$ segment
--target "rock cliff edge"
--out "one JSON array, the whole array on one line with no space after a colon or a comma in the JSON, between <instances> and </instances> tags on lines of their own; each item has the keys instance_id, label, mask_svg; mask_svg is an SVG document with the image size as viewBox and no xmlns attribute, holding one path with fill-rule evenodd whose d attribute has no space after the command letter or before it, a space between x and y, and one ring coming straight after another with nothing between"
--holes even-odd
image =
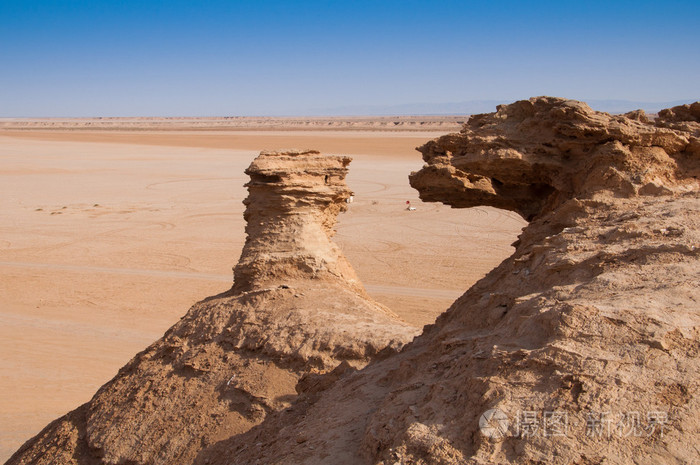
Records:
<instances>
[{"instance_id":1,"label":"rock cliff edge","mask_svg":"<svg viewBox=\"0 0 700 465\"><path fill-rule=\"evenodd\" d=\"M461 133L444 136L419 148L427 165L409 178L424 200L444 202L455 207L490 205L515 211L531 221L517 240L515 253L458 299L440 318L400 353L344 376L313 398L299 397L290 410L279 412L246 433L223 441L201 454L208 462L321 464L330 456L333 464L683 464L700 460L700 398L700 309L697 290L700 283L700 200L698 184L699 126L691 110L698 104L670 109L653 122L640 112L617 116L596 112L580 102L543 96L499 107L497 112L472 117Z\"/></svg>"},{"instance_id":2,"label":"rock cliff edge","mask_svg":"<svg viewBox=\"0 0 700 465\"><path fill-rule=\"evenodd\" d=\"M127 463L404 465L413 464L686 464L700 461L700 359L700 183L700 127L697 103L664 110L654 121L640 111L617 116L595 112L582 102L539 96L499 107L495 113L473 116L460 133L447 135L418 148L427 164L409 178L423 200L443 202L457 208L485 205L516 211L530 222L514 245L515 253L471 288L418 337L398 351L414 332L366 297L347 262L329 239L346 190L342 180L348 160L308 152L264 153L249 168L248 238L231 293L200 302L161 339L133 360L87 404L53 423L21 449L8 463Z\"/></svg>"}]
</instances>

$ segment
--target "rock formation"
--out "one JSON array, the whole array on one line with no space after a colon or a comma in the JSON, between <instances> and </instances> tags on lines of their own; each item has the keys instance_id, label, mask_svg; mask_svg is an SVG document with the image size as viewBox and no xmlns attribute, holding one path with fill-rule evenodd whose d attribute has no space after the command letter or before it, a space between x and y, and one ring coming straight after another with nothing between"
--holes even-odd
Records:
<instances>
[{"instance_id":1,"label":"rock formation","mask_svg":"<svg viewBox=\"0 0 700 465\"><path fill-rule=\"evenodd\" d=\"M446 135L419 148L427 165L409 178L424 200L444 202L455 207L490 205L515 211L530 221L515 244L515 253L458 299L438 320L399 352L391 350L410 337L410 331L364 297L344 261L322 237L330 230L344 187L339 182L345 160L319 162L304 175L294 161L319 159L312 153L266 154L251 167L248 241L232 293L200 303L160 341L135 358L87 404L51 425L9 460L18 463L374 464L676 464L699 462L700 414L700 309L698 302L700 239L699 128L694 104L663 111L655 122L639 111L620 117L596 112L581 102L541 97L498 107L498 112L472 117L459 134ZM261 245L256 239L273 228L321 240L318 245L295 248L289 237ZM387 357L377 357L359 371L349 367L366 363L385 345ZM291 165L281 174L269 160ZM315 217L316 227L299 226Z\"/></svg>"},{"instance_id":2,"label":"rock formation","mask_svg":"<svg viewBox=\"0 0 700 465\"><path fill-rule=\"evenodd\" d=\"M700 191L697 178L698 147L697 124L676 110L672 128L664 111L656 124L641 113L621 117L595 112L583 103L544 96L499 107L496 113L473 116L460 133L444 136L419 148L427 164L409 178L424 200L441 201L456 207L491 205L516 211L531 221L515 245L515 253L458 299L439 319L400 353L372 363L360 371L328 378L323 390L299 397L290 409L271 414L262 424L201 451L198 463L335 464L626 464L691 463L699 461L700 417L700 309L697 290L700 283Z\"/></svg>"},{"instance_id":3,"label":"rock formation","mask_svg":"<svg viewBox=\"0 0 700 465\"><path fill-rule=\"evenodd\" d=\"M330 241L338 213L344 210L349 192L344 180L351 158L323 156L313 151L262 152L249 167L249 196L245 201L248 238L235 272L233 289L198 303L159 340L139 354L93 396L91 401L50 424L9 459L8 464L188 464L209 444L244 432L275 411L288 407L299 391L317 389L321 374L332 372L328 379L364 366L373 358L395 353L416 334L416 329L399 321L390 311L369 299L340 250Z\"/></svg>"},{"instance_id":4,"label":"rock formation","mask_svg":"<svg viewBox=\"0 0 700 465\"><path fill-rule=\"evenodd\" d=\"M345 285L349 284L360 292L364 292L354 271L336 245L328 239L333 235L337 215L347 209L346 200L351 194L344 180L351 159L347 157L328 157L313 151L293 151L285 153L264 152L257 157L246 171L252 180L246 185L251 195L244 201L247 239L240 260L234 270L234 291L243 292L296 279L318 279L339 281ZM298 163L301 156L304 160L303 164Z\"/></svg>"},{"instance_id":5,"label":"rock formation","mask_svg":"<svg viewBox=\"0 0 700 465\"><path fill-rule=\"evenodd\" d=\"M688 131L697 135L700 128L696 123L700 123L700 101L695 103L677 106L669 109L661 110L655 121L656 126L669 127Z\"/></svg>"},{"instance_id":6,"label":"rock formation","mask_svg":"<svg viewBox=\"0 0 700 465\"><path fill-rule=\"evenodd\" d=\"M421 150L428 167L411 176L412 186L419 190L422 200L440 201L459 208L481 205L489 205L518 212L528 220L543 211L552 211L572 198L588 198L599 192L611 192L618 196L630 197L638 195L679 192L694 187L695 183L686 179L696 177L700 172L686 169L700 155L700 148L693 144L689 132L667 130L639 120L592 111L585 103L557 99L541 98L500 106L498 113L473 116L461 132L429 142Z\"/></svg>"}]
</instances>

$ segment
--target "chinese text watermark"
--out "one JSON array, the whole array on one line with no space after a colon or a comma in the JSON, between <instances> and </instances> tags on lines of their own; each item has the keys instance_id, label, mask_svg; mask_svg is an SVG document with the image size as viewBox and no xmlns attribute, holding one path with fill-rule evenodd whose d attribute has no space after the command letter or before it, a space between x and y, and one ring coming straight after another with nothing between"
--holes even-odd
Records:
<instances>
[{"instance_id":1,"label":"chinese text watermark","mask_svg":"<svg viewBox=\"0 0 700 465\"><path fill-rule=\"evenodd\" d=\"M582 434L590 438L635 437L640 438L656 436L663 437L669 421L668 412L655 410L643 412L636 411L622 412L600 411L590 411L573 414L566 411L557 411L519 410L511 416L498 409L490 409L483 413L479 419L479 428L482 434L491 439L498 440L508 437L522 438L541 437L574 436Z\"/></svg>"}]
</instances>

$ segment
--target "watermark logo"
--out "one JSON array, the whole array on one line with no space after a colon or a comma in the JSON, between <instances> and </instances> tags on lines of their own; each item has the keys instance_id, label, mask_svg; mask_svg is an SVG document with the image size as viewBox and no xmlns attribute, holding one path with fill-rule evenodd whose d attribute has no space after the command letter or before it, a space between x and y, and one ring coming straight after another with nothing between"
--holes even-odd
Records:
<instances>
[{"instance_id":1,"label":"watermark logo","mask_svg":"<svg viewBox=\"0 0 700 465\"><path fill-rule=\"evenodd\" d=\"M499 440L505 438L507 434L509 425L509 420L506 414L502 411L498 409L489 409L483 413L479 419L479 427L482 434L490 439Z\"/></svg>"},{"instance_id":2,"label":"watermark logo","mask_svg":"<svg viewBox=\"0 0 700 465\"><path fill-rule=\"evenodd\" d=\"M497 408L486 410L479 418L479 428L482 434L488 438L497 441L509 437L524 439L534 437L581 436L602 438L649 437L655 436L663 437L670 421L667 411L652 411L644 412L632 411L615 413L608 411L603 412L589 411L570 416L567 411L552 411L518 410L511 419L504 411Z\"/></svg>"}]
</instances>

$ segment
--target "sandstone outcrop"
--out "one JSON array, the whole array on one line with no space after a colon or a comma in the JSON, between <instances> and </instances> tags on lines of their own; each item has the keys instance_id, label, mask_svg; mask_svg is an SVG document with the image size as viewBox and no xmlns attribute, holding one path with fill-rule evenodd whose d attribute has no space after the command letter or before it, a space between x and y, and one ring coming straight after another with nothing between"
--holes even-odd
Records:
<instances>
[{"instance_id":1,"label":"sandstone outcrop","mask_svg":"<svg viewBox=\"0 0 700 465\"><path fill-rule=\"evenodd\" d=\"M572 198L590 198L598 192L613 192L616 196L631 197L639 194L678 193L694 188L696 172L688 172L687 165L700 155L696 150L697 138L689 132L666 129L635 119L592 111L585 103L548 98L539 98L501 106L496 113L473 116L460 133L446 136L428 143L421 148L427 167L411 176L411 183L420 193L422 200L443 202L458 208L485 205L516 211L529 220L542 211L551 211Z\"/></svg>"},{"instance_id":2,"label":"sandstone outcrop","mask_svg":"<svg viewBox=\"0 0 700 465\"><path fill-rule=\"evenodd\" d=\"M54 423L16 454L9 463L354 464L685 464L699 461L700 415L700 314L697 289L700 284L700 206L698 122L693 115L695 104L664 111L653 121L641 112L618 116L595 112L583 103L546 96L498 107L498 112L473 116L460 133L444 136L419 148L427 164L409 179L424 200L443 202L458 208L487 204L517 212L530 221L515 244L515 253L471 288L417 338L397 351L411 331L364 297L346 264L322 238L332 227L336 204L345 194L334 173L344 159L318 166L313 153L266 154L251 166L251 191L282 197L279 203L256 196L248 201L250 235L232 293L200 303L160 341L135 358L87 404ZM254 239L271 227L322 240L318 245L289 250L289 238L265 246ZM295 171L294 160L311 162L310 175ZM281 174L270 162L276 158L291 165ZM321 227L299 227L313 218ZM386 356L372 357L384 346ZM148 445L140 456L139 441Z\"/></svg>"},{"instance_id":3,"label":"sandstone outcrop","mask_svg":"<svg viewBox=\"0 0 700 465\"><path fill-rule=\"evenodd\" d=\"M240 259L234 270L234 291L243 292L296 279L316 279L336 281L355 288L358 292L364 292L354 271L336 245L331 241L338 214L346 210L348 204L344 201L352 194L344 180L351 158L324 156L315 151L292 151L283 153L262 152L245 172L252 178L246 186L251 194L244 201L247 239ZM301 156L304 160L303 164L298 163Z\"/></svg>"},{"instance_id":4,"label":"sandstone outcrop","mask_svg":"<svg viewBox=\"0 0 700 465\"><path fill-rule=\"evenodd\" d=\"M368 298L353 270L331 238L338 213L348 207L344 200L350 194L344 180L351 158L325 156L313 151L262 152L246 172L251 176L245 214L248 238L236 269L233 289L198 303L159 340L139 354L93 396L91 401L57 420L24 445L7 463L14 464L189 464L206 445L246 431L274 411L287 408L300 391L317 389L321 373L333 372L328 379L364 366L372 359L396 353L418 331L397 319L389 310Z\"/></svg>"},{"instance_id":5,"label":"sandstone outcrop","mask_svg":"<svg viewBox=\"0 0 700 465\"><path fill-rule=\"evenodd\" d=\"M691 104L681 105L660 111L655 123L660 126L673 127L675 124L677 128L697 133L700 128L700 102L695 102Z\"/></svg>"},{"instance_id":6,"label":"sandstone outcrop","mask_svg":"<svg viewBox=\"0 0 700 465\"><path fill-rule=\"evenodd\" d=\"M473 116L460 134L447 135L420 147L427 165L409 178L424 200L441 201L456 207L491 205L516 211L531 221L517 241L515 253L458 299L435 323L397 355L371 363L361 371L334 376L312 396L301 396L289 410L275 413L246 433L224 440L202 452L197 463L336 464L626 464L691 463L699 461L700 415L700 310L697 290L700 283L700 192L695 167L698 138L692 131L664 127L637 114L632 118L595 112L580 102L542 97L499 107L496 113Z\"/></svg>"}]
</instances>

